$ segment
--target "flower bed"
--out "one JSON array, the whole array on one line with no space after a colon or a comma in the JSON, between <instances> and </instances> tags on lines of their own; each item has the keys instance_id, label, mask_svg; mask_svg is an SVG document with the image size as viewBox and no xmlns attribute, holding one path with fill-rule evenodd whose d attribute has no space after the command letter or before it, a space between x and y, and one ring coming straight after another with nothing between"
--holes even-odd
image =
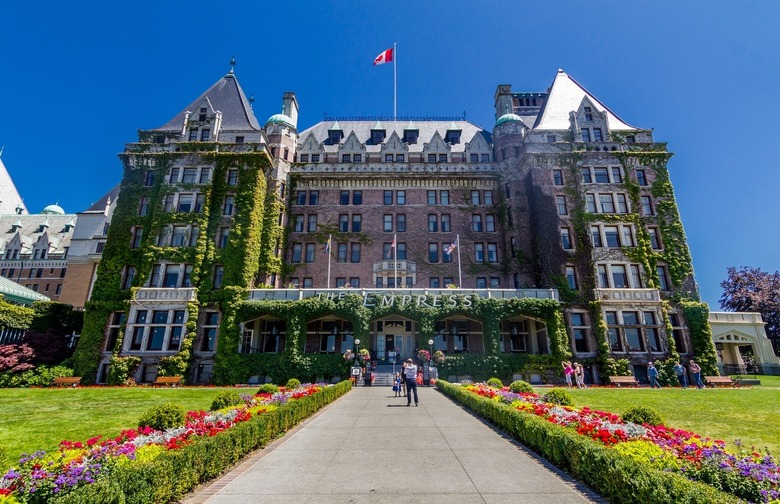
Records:
<instances>
[{"instance_id":1,"label":"flower bed","mask_svg":"<svg viewBox=\"0 0 780 504\"><path fill-rule=\"evenodd\" d=\"M751 454L742 457L727 453L722 442L710 440L688 432L659 426L639 425L623 422L617 415L585 408L580 410L543 402L536 394L512 393L508 389L498 390L482 384L459 386L439 380L437 388L503 429L508 433L613 502L646 504L675 502L698 503L724 503L768 500L777 489L777 468L770 459ZM758 463L762 467L758 479L742 475Z\"/></svg>"},{"instance_id":2,"label":"flower bed","mask_svg":"<svg viewBox=\"0 0 780 504\"><path fill-rule=\"evenodd\" d=\"M118 437L109 439L92 438L84 442L63 441L55 454L40 452L22 458L17 466L8 471L0 481L0 503L24 502L169 502L177 500L197 484L216 476L247 453L262 446L323 406L351 389L348 381L333 386L321 385L306 385L294 390L270 394L244 395L244 404L212 412L196 411L187 413L185 425L161 431L146 427L124 430Z\"/></svg>"}]
</instances>

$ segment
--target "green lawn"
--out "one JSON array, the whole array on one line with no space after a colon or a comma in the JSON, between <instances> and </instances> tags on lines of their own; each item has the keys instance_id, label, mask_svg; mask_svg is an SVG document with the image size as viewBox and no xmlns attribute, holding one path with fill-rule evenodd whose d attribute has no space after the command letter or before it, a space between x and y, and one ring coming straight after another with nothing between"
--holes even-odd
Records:
<instances>
[{"instance_id":1,"label":"green lawn","mask_svg":"<svg viewBox=\"0 0 780 504\"><path fill-rule=\"evenodd\" d=\"M754 446L759 449L767 448L775 455L780 454L780 432L777 428L777 415L780 410L780 377L759 376L762 386L735 388L709 388L701 390L689 387L685 390L678 388L651 389L647 388L591 388L580 390L572 389L571 394L577 407L587 406L620 414L633 405L648 405L659 411L668 426L689 430L708 437L724 440L732 449L734 439L739 439L747 446ZM544 393L544 389L539 389L539 393Z\"/></svg>"},{"instance_id":2,"label":"green lawn","mask_svg":"<svg viewBox=\"0 0 780 504\"><path fill-rule=\"evenodd\" d=\"M188 410L208 409L213 399L223 388L157 388L138 387L126 388L0 389L0 444L7 449L9 461L14 462L23 453L31 453L37 450L55 451L61 440L83 441L95 435L110 437L116 436L124 429L135 427L141 414L154 404L170 401L180 404ZM238 390L254 394L254 387Z\"/></svg>"}]
</instances>

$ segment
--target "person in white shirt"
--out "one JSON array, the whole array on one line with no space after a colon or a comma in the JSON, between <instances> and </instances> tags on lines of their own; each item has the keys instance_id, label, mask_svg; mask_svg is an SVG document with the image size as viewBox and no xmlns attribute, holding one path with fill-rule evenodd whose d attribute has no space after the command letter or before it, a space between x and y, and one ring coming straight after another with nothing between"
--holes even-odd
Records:
<instances>
[{"instance_id":1,"label":"person in white shirt","mask_svg":"<svg viewBox=\"0 0 780 504\"><path fill-rule=\"evenodd\" d=\"M410 357L404 364L403 371L404 379L406 384L407 400L407 406L411 405L412 392L413 390L415 406L418 406L417 381L416 381L418 370L418 368Z\"/></svg>"}]
</instances>

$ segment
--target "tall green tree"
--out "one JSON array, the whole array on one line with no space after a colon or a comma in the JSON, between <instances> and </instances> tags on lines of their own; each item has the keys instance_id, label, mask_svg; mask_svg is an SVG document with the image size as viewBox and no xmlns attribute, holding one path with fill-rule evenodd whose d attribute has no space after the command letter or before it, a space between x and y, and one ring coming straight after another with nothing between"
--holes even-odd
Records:
<instances>
[{"instance_id":1,"label":"tall green tree","mask_svg":"<svg viewBox=\"0 0 780 504\"><path fill-rule=\"evenodd\" d=\"M730 266L727 270L727 278L721 282L723 293L719 301L721 308L731 311L757 312L761 314L766 325L766 332L773 344L776 352L780 346L780 272L771 273L763 271L759 268L742 267L738 269Z\"/></svg>"}]
</instances>

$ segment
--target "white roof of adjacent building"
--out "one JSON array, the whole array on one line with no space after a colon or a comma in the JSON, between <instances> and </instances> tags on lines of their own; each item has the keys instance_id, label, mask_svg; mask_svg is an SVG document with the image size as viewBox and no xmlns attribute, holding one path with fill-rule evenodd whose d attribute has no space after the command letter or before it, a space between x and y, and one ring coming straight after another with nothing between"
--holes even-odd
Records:
<instances>
[{"instance_id":1,"label":"white roof of adjacent building","mask_svg":"<svg viewBox=\"0 0 780 504\"><path fill-rule=\"evenodd\" d=\"M27 210L5 166L0 157L0 215L7 214L12 214L16 213L16 208L20 206L24 210L21 212L27 214Z\"/></svg>"},{"instance_id":2,"label":"white roof of adjacent building","mask_svg":"<svg viewBox=\"0 0 780 504\"><path fill-rule=\"evenodd\" d=\"M548 97L533 128L544 130L568 130L570 126L570 112L579 110L582 101L586 96L600 112L606 112L610 130L634 130L638 129L628 124L621 119L605 105L560 68L550 89Z\"/></svg>"}]
</instances>

